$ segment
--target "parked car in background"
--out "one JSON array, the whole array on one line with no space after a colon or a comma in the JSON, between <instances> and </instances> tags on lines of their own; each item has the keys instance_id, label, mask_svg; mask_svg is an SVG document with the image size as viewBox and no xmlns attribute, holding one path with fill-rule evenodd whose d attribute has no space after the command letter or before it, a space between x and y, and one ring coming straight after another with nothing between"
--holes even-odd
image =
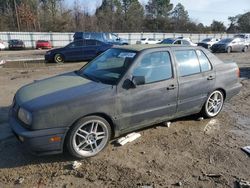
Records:
<instances>
[{"instance_id":1,"label":"parked car in background","mask_svg":"<svg viewBox=\"0 0 250 188\"><path fill-rule=\"evenodd\" d=\"M157 43L161 42L161 40L157 40L153 38L142 38L141 40L136 42L136 44L157 44Z\"/></svg>"},{"instance_id":2,"label":"parked car in background","mask_svg":"<svg viewBox=\"0 0 250 188\"><path fill-rule=\"evenodd\" d=\"M85 39L83 40L78 40L70 43L64 47L50 50L46 52L45 57L45 61L48 62L62 63L68 61L77 61L90 60L94 58L108 49L112 47L112 45L107 43L92 39Z\"/></svg>"},{"instance_id":3,"label":"parked car in background","mask_svg":"<svg viewBox=\"0 0 250 188\"><path fill-rule=\"evenodd\" d=\"M47 40L39 40L37 41L36 42L36 49L51 49L52 47L51 42Z\"/></svg>"},{"instance_id":4,"label":"parked car in background","mask_svg":"<svg viewBox=\"0 0 250 188\"><path fill-rule=\"evenodd\" d=\"M18 39L13 39L8 41L9 45L10 46L8 46L10 50L17 50L20 49L18 50L25 49L25 45L23 41Z\"/></svg>"},{"instance_id":5,"label":"parked car in background","mask_svg":"<svg viewBox=\"0 0 250 188\"><path fill-rule=\"evenodd\" d=\"M249 49L250 45L250 34L245 34L241 33L243 34L238 34L234 35L234 38L242 38L245 42Z\"/></svg>"},{"instance_id":6,"label":"parked car in background","mask_svg":"<svg viewBox=\"0 0 250 188\"><path fill-rule=\"evenodd\" d=\"M203 39L200 43L199 41L198 46L201 46L207 49L210 49L212 46L213 45L218 42L220 41L220 39L214 38L207 38Z\"/></svg>"},{"instance_id":7,"label":"parked car in background","mask_svg":"<svg viewBox=\"0 0 250 188\"><path fill-rule=\"evenodd\" d=\"M236 63L224 63L217 58L207 50L200 47L161 45L136 45L117 47L108 50L78 70L31 83L19 89L15 95L9 114L9 123L17 138L29 149L36 154L50 154L61 153L66 147L72 155L79 158L91 157L102 151L112 138L140 129L172 119L199 113L205 118L213 118L221 112L224 102L239 93L241 86L239 76L239 69Z\"/></svg>"},{"instance_id":8,"label":"parked car in background","mask_svg":"<svg viewBox=\"0 0 250 188\"><path fill-rule=\"evenodd\" d=\"M0 40L0 50L4 50L6 48L3 42L3 41Z\"/></svg>"},{"instance_id":9,"label":"parked car in background","mask_svg":"<svg viewBox=\"0 0 250 188\"><path fill-rule=\"evenodd\" d=\"M76 32L73 37L74 39L74 41L84 39L93 39L101 41L105 43L107 43L115 45L128 45L128 40L120 38L117 34L106 32Z\"/></svg>"},{"instance_id":10,"label":"parked car in background","mask_svg":"<svg viewBox=\"0 0 250 188\"><path fill-rule=\"evenodd\" d=\"M235 52L246 52L248 49L248 47L245 42L244 39L240 38L226 38L221 40L217 43L212 46L211 48L212 52L228 52L226 53Z\"/></svg>"},{"instance_id":11,"label":"parked car in background","mask_svg":"<svg viewBox=\"0 0 250 188\"><path fill-rule=\"evenodd\" d=\"M190 38L189 40L184 38L175 38L177 39L173 38L167 38L163 40L158 44L173 44L180 45L193 46L197 46L197 44L195 44L192 42L191 42Z\"/></svg>"}]
</instances>

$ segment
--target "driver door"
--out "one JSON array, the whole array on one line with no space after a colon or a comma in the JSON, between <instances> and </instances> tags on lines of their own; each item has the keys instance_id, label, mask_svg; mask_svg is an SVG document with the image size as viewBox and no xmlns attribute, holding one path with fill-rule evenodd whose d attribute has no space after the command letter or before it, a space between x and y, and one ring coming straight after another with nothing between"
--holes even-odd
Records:
<instances>
[{"instance_id":1,"label":"driver door","mask_svg":"<svg viewBox=\"0 0 250 188\"><path fill-rule=\"evenodd\" d=\"M176 113L177 107L177 101L178 87L174 72L170 55L169 51L160 51L155 49L151 52L142 54L135 65L130 71L127 76L127 78L136 77L144 77L145 83L137 85L133 88L126 89L122 86L119 88L117 100L118 106L118 116L117 116L120 126L121 124L120 131L126 132L135 129L166 120L170 118Z\"/></svg>"}]
</instances>

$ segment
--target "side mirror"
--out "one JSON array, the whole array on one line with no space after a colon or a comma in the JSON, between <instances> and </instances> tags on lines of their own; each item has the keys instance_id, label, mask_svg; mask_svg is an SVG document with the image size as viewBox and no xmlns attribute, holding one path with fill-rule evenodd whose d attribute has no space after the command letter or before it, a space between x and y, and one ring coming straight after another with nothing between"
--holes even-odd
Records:
<instances>
[{"instance_id":1,"label":"side mirror","mask_svg":"<svg viewBox=\"0 0 250 188\"><path fill-rule=\"evenodd\" d=\"M125 89L136 88L137 85L141 85L145 84L145 77L143 76L133 76L132 80L130 79L126 79L124 82L122 87Z\"/></svg>"},{"instance_id":2,"label":"side mirror","mask_svg":"<svg viewBox=\"0 0 250 188\"><path fill-rule=\"evenodd\" d=\"M120 40L119 36L118 38L116 38L117 41L121 41Z\"/></svg>"},{"instance_id":3,"label":"side mirror","mask_svg":"<svg viewBox=\"0 0 250 188\"><path fill-rule=\"evenodd\" d=\"M133 76L132 81L134 84L135 85L141 85L145 84L145 76Z\"/></svg>"}]
</instances>

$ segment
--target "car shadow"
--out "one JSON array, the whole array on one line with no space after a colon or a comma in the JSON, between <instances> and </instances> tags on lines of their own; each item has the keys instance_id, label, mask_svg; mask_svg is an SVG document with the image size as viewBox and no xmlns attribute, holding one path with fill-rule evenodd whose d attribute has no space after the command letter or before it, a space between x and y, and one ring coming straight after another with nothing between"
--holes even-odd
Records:
<instances>
[{"instance_id":1,"label":"car shadow","mask_svg":"<svg viewBox=\"0 0 250 188\"><path fill-rule=\"evenodd\" d=\"M200 114L195 114L191 115L175 119L171 120L156 124L146 127L136 130L136 132L139 132L151 129L155 127L166 127L166 123L169 122L171 122L171 124L179 121L201 121L198 119L202 117L201 116ZM123 134L119 136L119 137L112 140L111 140L110 144L114 146L115 147L121 147L121 145L116 141L120 138L125 136L130 133L125 133L127 134Z\"/></svg>"}]
</instances>

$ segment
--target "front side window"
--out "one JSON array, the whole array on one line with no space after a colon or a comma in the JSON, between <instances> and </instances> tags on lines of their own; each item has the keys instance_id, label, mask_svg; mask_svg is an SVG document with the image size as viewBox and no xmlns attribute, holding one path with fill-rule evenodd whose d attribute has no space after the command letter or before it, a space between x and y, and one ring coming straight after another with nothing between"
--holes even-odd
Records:
<instances>
[{"instance_id":1,"label":"front side window","mask_svg":"<svg viewBox=\"0 0 250 188\"><path fill-rule=\"evenodd\" d=\"M205 52L203 52L200 50L196 50L197 55L201 66L201 71L204 72L208 71L212 69L211 65L208 59L204 53Z\"/></svg>"},{"instance_id":2,"label":"front side window","mask_svg":"<svg viewBox=\"0 0 250 188\"><path fill-rule=\"evenodd\" d=\"M97 82L101 82L105 84L114 85L116 85L119 81L121 77L125 74L128 68L132 63L137 53L137 52L129 50L121 49L117 49L113 48L115 49L110 49L105 52L101 55L96 58L85 66L79 71L78 70L78 74L86 78Z\"/></svg>"},{"instance_id":3,"label":"front side window","mask_svg":"<svg viewBox=\"0 0 250 188\"><path fill-rule=\"evenodd\" d=\"M180 75L181 77L195 74L200 73L200 67L199 62L197 58L197 56L194 50L179 50L181 51L176 51L174 52L178 66L179 77Z\"/></svg>"},{"instance_id":4,"label":"front side window","mask_svg":"<svg viewBox=\"0 0 250 188\"><path fill-rule=\"evenodd\" d=\"M135 76L143 76L145 79L145 84L156 82L169 79L172 78L172 68L171 61L170 57L169 52L163 51L165 52L155 52L144 55L144 56L137 66L133 71L132 75Z\"/></svg>"}]
</instances>

